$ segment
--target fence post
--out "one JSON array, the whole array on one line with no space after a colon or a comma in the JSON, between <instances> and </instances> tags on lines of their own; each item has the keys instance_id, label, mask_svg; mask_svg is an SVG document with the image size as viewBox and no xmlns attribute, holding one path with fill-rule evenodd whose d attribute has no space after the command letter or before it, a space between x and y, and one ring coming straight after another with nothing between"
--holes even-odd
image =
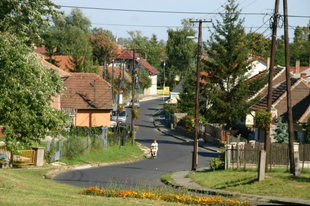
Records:
<instances>
[{"instance_id":1,"label":"fence post","mask_svg":"<svg viewBox=\"0 0 310 206\"><path fill-rule=\"evenodd\" d=\"M262 150L261 150L259 154L259 161L258 176L258 180L260 181L264 180L265 176L265 165L266 155L266 151Z\"/></svg>"},{"instance_id":2,"label":"fence post","mask_svg":"<svg viewBox=\"0 0 310 206\"><path fill-rule=\"evenodd\" d=\"M233 146L229 145L226 145L226 153L225 157L226 159L225 164L226 162L225 167L225 169L229 169L230 167L231 153L231 147Z\"/></svg>"},{"instance_id":3,"label":"fence post","mask_svg":"<svg viewBox=\"0 0 310 206\"><path fill-rule=\"evenodd\" d=\"M295 171L294 176L298 176L300 175L300 171L299 158L299 144L298 142L294 142L294 157Z\"/></svg>"},{"instance_id":4,"label":"fence post","mask_svg":"<svg viewBox=\"0 0 310 206\"><path fill-rule=\"evenodd\" d=\"M69 134L67 137L67 154L66 154L68 158L69 156L70 145Z\"/></svg>"},{"instance_id":5,"label":"fence post","mask_svg":"<svg viewBox=\"0 0 310 206\"><path fill-rule=\"evenodd\" d=\"M35 166L43 166L44 162L44 147L33 147L33 150L35 150Z\"/></svg>"},{"instance_id":6,"label":"fence post","mask_svg":"<svg viewBox=\"0 0 310 206\"><path fill-rule=\"evenodd\" d=\"M107 127L102 127L102 139L104 147L104 149L107 149Z\"/></svg>"}]
</instances>

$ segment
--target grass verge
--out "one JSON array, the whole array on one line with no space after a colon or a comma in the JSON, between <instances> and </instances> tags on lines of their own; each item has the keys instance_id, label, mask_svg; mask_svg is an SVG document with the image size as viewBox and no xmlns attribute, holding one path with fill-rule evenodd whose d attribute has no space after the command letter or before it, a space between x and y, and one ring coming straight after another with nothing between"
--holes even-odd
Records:
<instances>
[{"instance_id":1,"label":"grass verge","mask_svg":"<svg viewBox=\"0 0 310 206\"><path fill-rule=\"evenodd\" d=\"M265 173L265 180L259 182L257 179L258 176L257 171L247 171L225 170L221 170L213 172L211 171L198 172L191 174L187 175L187 177L191 178L193 182L195 182L205 187L219 189L234 192L238 192L246 194L266 195L270 196L299 198L306 199L310 200L310 172L305 172L300 175L301 176L295 177L290 173L283 170L279 170L271 172Z\"/></svg>"},{"instance_id":2,"label":"grass verge","mask_svg":"<svg viewBox=\"0 0 310 206\"><path fill-rule=\"evenodd\" d=\"M23 169L0 169L0 205L18 206L29 205L33 206L40 205L67 205L90 205L113 206L120 206L127 205L125 206L146 205L162 205L161 201L126 198L105 197L99 196L87 196L78 194L81 188L57 183L49 179L43 179L42 177L49 169L39 169L35 168L31 169L21 168ZM165 203L165 205L174 206L181 205L174 203Z\"/></svg>"}]
</instances>

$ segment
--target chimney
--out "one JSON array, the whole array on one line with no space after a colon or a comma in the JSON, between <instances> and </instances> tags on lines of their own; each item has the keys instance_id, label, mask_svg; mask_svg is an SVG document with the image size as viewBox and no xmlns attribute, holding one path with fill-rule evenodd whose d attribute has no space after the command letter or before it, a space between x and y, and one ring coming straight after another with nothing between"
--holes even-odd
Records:
<instances>
[{"instance_id":1,"label":"chimney","mask_svg":"<svg viewBox=\"0 0 310 206\"><path fill-rule=\"evenodd\" d=\"M305 73L301 73L301 78L305 80L306 80L307 76L307 74Z\"/></svg>"},{"instance_id":2,"label":"chimney","mask_svg":"<svg viewBox=\"0 0 310 206\"><path fill-rule=\"evenodd\" d=\"M299 74L300 72L300 60L296 60L295 67L295 74Z\"/></svg>"}]
</instances>

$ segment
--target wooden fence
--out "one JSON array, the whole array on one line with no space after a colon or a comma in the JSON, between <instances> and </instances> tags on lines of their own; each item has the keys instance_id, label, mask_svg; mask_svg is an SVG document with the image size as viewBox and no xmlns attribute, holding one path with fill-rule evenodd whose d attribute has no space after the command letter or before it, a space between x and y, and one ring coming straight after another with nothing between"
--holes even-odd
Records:
<instances>
[{"instance_id":1,"label":"wooden fence","mask_svg":"<svg viewBox=\"0 0 310 206\"><path fill-rule=\"evenodd\" d=\"M257 167L259 159L259 152L264 149L264 143L249 143L247 144L235 144L227 146L226 154L226 158L225 162L226 168L238 168ZM277 167L289 167L289 149L288 144L272 143L270 146L269 157L268 161L270 169ZM310 166L310 145L306 144L302 144L298 146L299 159L300 167L303 168L307 167L308 169Z\"/></svg>"}]
</instances>

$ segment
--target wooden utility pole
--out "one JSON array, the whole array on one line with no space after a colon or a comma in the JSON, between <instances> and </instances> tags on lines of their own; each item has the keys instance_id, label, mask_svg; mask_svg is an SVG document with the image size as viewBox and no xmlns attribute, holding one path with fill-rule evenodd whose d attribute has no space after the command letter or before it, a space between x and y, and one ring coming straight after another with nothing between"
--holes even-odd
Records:
<instances>
[{"instance_id":1,"label":"wooden utility pole","mask_svg":"<svg viewBox=\"0 0 310 206\"><path fill-rule=\"evenodd\" d=\"M112 61L112 101L114 105L114 58Z\"/></svg>"},{"instance_id":2,"label":"wooden utility pole","mask_svg":"<svg viewBox=\"0 0 310 206\"><path fill-rule=\"evenodd\" d=\"M192 167L192 171L196 171L198 163L198 134L199 114L199 96L200 78L200 74L201 58L202 38L202 23L205 22L212 22L210 21L204 21L200 19L198 22L198 20L194 21L189 21L192 23L199 22L198 44L197 61L196 81L196 92L195 111L195 124L194 143L193 154Z\"/></svg>"},{"instance_id":3,"label":"wooden utility pole","mask_svg":"<svg viewBox=\"0 0 310 206\"><path fill-rule=\"evenodd\" d=\"M275 52L276 42L277 29L278 21L279 1L281 0L276 0L275 3L275 10L273 18L273 28L272 39L270 60L269 77L268 91L267 104L267 108L268 112L271 112L272 98L273 79L274 71ZM266 151L265 171L266 173L268 170L268 165L270 146L270 129L265 131L265 137L264 142L265 142L264 147L265 153Z\"/></svg>"},{"instance_id":4,"label":"wooden utility pole","mask_svg":"<svg viewBox=\"0 0 310 206\"><path fill-rule=\"evenodd\" d=\"M132 108L131 113L132 111L131 129L132 140L132 144L134 144L134 126L135 128L134 121L135 117L134 113L135 107L134 103L135 101L135 50L133 50L133 62L132 66L133 64L132 71Z\"/></svg>"},{"instance_id":5,"label":"wooden utility pole","mask_svg":"<svg viewBox=\"0 0 310 206\"><path fill-rule=\"evenodd\" d=\"M292 115L291 94L291 87L290 72L290 68L289 47L288 26L288 20L287 13L288 15L287 8L287 0L283 0L284 23L284 27L285 47L285 54L286 80L287 100L287 106L288 122L289 142L289 147L290 167L290 172L295 175L294 150L294 145L293 126Z\"/></svg>"}]
</instances>

